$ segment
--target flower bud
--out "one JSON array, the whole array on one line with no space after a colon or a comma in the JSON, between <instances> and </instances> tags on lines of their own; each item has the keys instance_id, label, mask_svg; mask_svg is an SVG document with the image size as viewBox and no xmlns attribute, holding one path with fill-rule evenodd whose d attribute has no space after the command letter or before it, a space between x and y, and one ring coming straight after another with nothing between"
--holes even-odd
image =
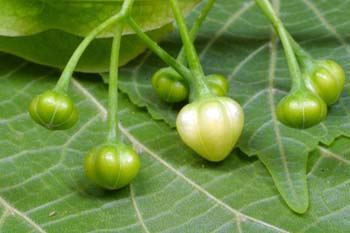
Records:
<instances>
[{"instance_id":1,"label":"flower bud","mask_svg":"<svg viewBox=\"0 0 350 233\"><path fill-rule=\"evenodd\" d=\"M88 153L85 160L85 172L88 178L93 182L102 187L107 189L112 190L118 189L123 187L130 183L138 173L140 166L139 156L137 154L132 148L123 144L117 145L105 145L95 148Z\"/></svg>"},{"instance_id":2,"label":"flower bud","mask_svg":"<svg viewBox=\"0 0 350 233\"><path fill-rule=\"evenodd\" d=\"M163 68L158 71L153 75L152 80L152 85L153 89L160 97L164 101L170 103L176 103L181 102L187 99L189 94L189 90L188 86L182 76L175 71L171 68Z\"/></svg>"},{"instance_id":3,"label":"flower bud","mask_svg":"<svg viewBox=\"0 0 350 233\"><path fill-rule=\"evenodd\" d=\"M206 77L208 83L209 89L212 91L210 92L216 96L227 96L229 88L229 85L227 80L224 76L217 74L211 74Z\"/></svg>"},{"instance_id":4,"label":"flower bud","mask_svg":"<svg viewBox=\"0 0 350 233\"><path fill-rule=\"evenodd\" d=\"M345 73L342 67L337 63L331 60L326 60L322 61L317 61L311 73L306 76L306 86L313 92L321 97L326 103L328 105L334 104L338 100L340 95L344 88L345 84Z\"/></svg>"},{"instance_id":5,"label":"flower bud","mask_svg":"<svg viewBox=\"0 0 350 233\"><path fill-rule=\"evenodd\" d=\"M45 92L40 95L36 96L31 102L29 107L29 111L30 115L34 121L48 129L53 130L61 130L71 128L77 121L79 117L79 114L71 99L67 96L58 92L49 90Z\"/></svg>"},{"instance_id":6,"label":"flower bud","mask_svg":"<svg viewBox=\"0 0 350 233\"><path fill-rule=\"evenodd\" d=\"M212 97L195 101L183 107L179 114L178 113L176 124L178 132L183 142L204 158L210 161L218 162L226 158L233 148L240 136L244 125L244 114L240 105L229 97Z\"/></svg>"},{"instance_id":7,"label":"flower bud","mask_svg":"<svg viewBox=\"0 0 350 233\"><path fill-rule=\"evenodd\" d=\"M327 106L325 102L319 97L313 93L308 90L298 90L291 93L282 99L279 103L277 107L277 116L280 121L284 124L290 127L295 128L300 128L302 129L311 127L320 123L326 118L327 114Z\"/></svg>"}]
</instances>

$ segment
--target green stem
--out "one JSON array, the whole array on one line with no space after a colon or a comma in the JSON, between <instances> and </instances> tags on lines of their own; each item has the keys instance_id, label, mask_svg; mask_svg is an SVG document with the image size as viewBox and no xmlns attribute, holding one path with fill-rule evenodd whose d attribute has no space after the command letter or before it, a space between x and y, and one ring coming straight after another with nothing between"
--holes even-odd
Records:
<instances>
[{"instance_id":1,"label":"green stem","mask_svg":"<svg viewBox=\"0 0 350 233\"><path fill-rule=\"evenodd\" d=\"M125 0L119 13L111 17L102 23L90 32L79 45L71 57L62 73L62 74L55 87L54 90L60 92L66 93L68 89L69 83L73 73L83 53L96 36L97 36L107 28L111 26L129 15L130 11L131 11L134 0Z\"/></svg>"},{"instance_id":2,"label":"green stem","mask_svg":"<svg viewBox=\"0 0 350 233\"><path fill-rule=\"evenodd\" d=\"M166 63L173 68L181 75L187 80L191 80L192 76L191 72L183 65L178 62L177 61L177 60L170 55L155 42L144 32L142 30L136 22L130 17L127 20L128 24L143 42L158 56Z\"/></svg>"},{"instance_id":3,"label":"green stem","mask_svg":"<svg viewBox=\"0 0 350 233\"><path fill-rule=\"evenodd\" d=\"M296 42L292 36L288 33L288 36L293 49L298 61L300 64L303 70L305 70L309 69L313 66L314 60L311 55L307 52Z\"/></svg>"},{"instance_id":4,"label":"green stem","mask_svg":"<svg viewBox=\"0 0 350 233\"><path fill-rule=\"evenodd\" d=\"M109 75L109 87L108 110L107 120L108 124L108 130L107 141L110 143L114 143L118 141L118 75L119 57L121 40L124 27L124 23L119 23L116 27L113 42L111 56L110 68Z\"/></svg>"},{"instance_id":5,"label":"green stem","mask_svg":"<svg viewBox=\"0 0 350 233\"><path fill-rule=\"evenodd\" d=\"M200 14L194 23L191 29L190 34L191 41L194 42L197 35L202 25L208 14L212 8L216 0L208 0L206 4L201 10ZM186 64L186 56L184 47L182 47L178 55L177 60L179 62L182 64Z\"/></svg>"},{"instance_id":6,"label":"green stem","mask_svg":"<svg viewBox=\"0 0 350 233\"><path fill-rule=\"evenodd\" d=\"M291 43L289 34L285 28L282 22L277 15L274 10L272 5L269 0L255 0L256 3L267 17L269 19L279 36L284 48L288 64L289 69L291 76L293 84L293 88L300 88L304 86L303 80L302 80L300 68L297 60Z\"/></svg>"},{"instance_id":7,"label":"green stem","mask_svg":"<svg viewBox=\"0 0 350 233\"><path fill-rule=\"evenodd\" d=\"M194 89L191 93L191 99L196 99L208 96L212 96L212 95L205 81L205 76L196 51L191 39L185 19L182 13L177 0L169 0L171 5L174 16L176 20L181 37L183 42L186 55L188 63L192 73L193 77L191 81L193 85L191 85Z\"/></svg>"}]
</instances>

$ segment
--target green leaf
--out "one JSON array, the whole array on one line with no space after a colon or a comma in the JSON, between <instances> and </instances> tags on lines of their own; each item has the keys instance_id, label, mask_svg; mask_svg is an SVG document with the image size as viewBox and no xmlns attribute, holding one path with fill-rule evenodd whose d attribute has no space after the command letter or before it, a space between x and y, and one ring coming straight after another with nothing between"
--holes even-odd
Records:
<instances>
[{"instance_id":1,"label":"green leaf","mask_svg":"<svg viewBox=\"0 0 350 233\"><path fill-rule=\"evenodd\" d=\"M49 30L35 35L18 37L14 37L0 36L0 51L10 53L19 56L36 63L60 68L64 68L72 54L83 38L58 30ZM107 71L109 68L110 56L110 50L112 43L112 38L101 38L94 40L84 53L77 67L77 71L97 73ZM125 64L145 50L147 48L142 41L140 41L136 35L123 35L123 47L121 48L120 61L120 66ZM172 30L172 25L166 25L156 30L148 32L152 39L158 41Z\"/></svg>"},{"instance_id":2,"label":"green leaf","mask_svg":"<svg viewBox=\"0 0 350 233\"><path fill-rule=\"evenodd\" d=\"M94 0L83 1L79 0L61 1L43 0L0 0L0 51L7 52L40 64L63 68L77 46L87 34L101 23L110 17L118 13L123 3L123 0L110 0L106 1ZM133 7L132 16L144 31L148 31L152 38L157 41L164 37L171 29L173 17L168 1L153 1L136 0ZM113 35L110 29L98 37L103 37L94 41L83 56L77 68L77 71L88 72L103 72L107 71L109 67L110 47ZM145 45L135 36L130 28L126 27L124 31L124 45L121 52L121 60L120 64L122 65L134 58L145 50ZM187 13L201 1L199 0L180 0L181 8Z\"/></svg>"},{"instance_id":3,"label":"green leaf","mask_svg":"<svg viewBox=\"0 0 350 233\"><path fill-rule=\"evenodd\" d=\"M105 126L107 86L101 82L100 77L73 80L70 92L81 113L78 125L67 131L48 131L32 122L27 112L28 104L32 97L54 86L58 74L55 70L28 63L12 56L0 54L0 79L1 83L0 100L0 232L7 232L149 232L332 232L339 233L348 231L350 211L350 175L349 138L339 138L329 147L320 145L311 153L307 169L310 197L310 207L307 213L303 215L296 214L289 209L279 195L268 172L259 160L236 150L223 162L214 164L205 161L182 144L176 131L161 121L154 121L148 113L132 104L125 95L120 94L120 128L125 142L134 146L141 153L141 172L130 186L118 191L110 192L102 190L90 183L84 175L83 164L85 154L94 146L102 142L105 136Z\"/></svg>"},{"instance_id":4,"label":"green leaf","mask_svg":"<svg viewBox=\"0 0 350 233\"><path fill-rule=\"evenodd\" d=\"M84 36L106 19L119 12L124 0L109 0L105 1L97 0L71 0L67 1L47 0L0 0L0 35L7 36L17 36L30 35L45 31L52 29L58 29L76 35ZM132 13L132 17L136 20L145 31L154 30L173 21L172 13L168 1L159 1L135 0ZM181 8L188 12L201 0L180 0ZM111 32L106 32L105 36L112 36ZM131 29L126 29L124 33L130 33Z\"/></svg>"},{"instance_id":5,"label":"green leaf","mask_svg":"<svg viewBox=\"0 0 350 233\"><path fill-rule=\"evenodd\" d=\"M218 1L200 32L196 45L202 61L203 66L207 74L216 73L221 73L227 76L230 83L230 95L244 107L246 118L245 128L237 147L250 156L257 155L268 169L278 189L286 203L295 211L303 214L309 206L309 199L306 175L307 155L321 143L329 144L341 135L350 136L350 117L348 111L350 106L348 85L339 102L330 108L327 120L323 123L308 130L297 130L286 127L279 123L276 117L275 107L281 98L286 95L291 86L286 61L282 47L263 14L259 12L253 1L234 1L224 0ZM319 2L301 1L280 1L280 14L288 29L308 52L318 59L333 59L342 64L347 72L350 51L350 47L345 38L349 32L349 27L344 26L345 18L349 16L346 11L329 10L341 5L346 8L350 3L346 1ZM152 89L150 79L153 73L162 66L154 56L147 54L123 69L120 87L137 106L146 107L154 119L162 119L171 126L175 126L176 115L180 106L167 105L156 96ZM162 45L175 55L181 46L177 35L173 35Z\"/></svg>"}]
</instances>

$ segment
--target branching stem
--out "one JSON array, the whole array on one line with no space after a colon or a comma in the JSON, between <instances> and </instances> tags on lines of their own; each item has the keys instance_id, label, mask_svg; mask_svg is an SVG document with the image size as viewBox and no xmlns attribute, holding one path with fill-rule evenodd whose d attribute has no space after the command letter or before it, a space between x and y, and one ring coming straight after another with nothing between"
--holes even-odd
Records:
<instances>
[{"instance_id":1,"label":"branching stem","mask_svg":"<svg viewBox=\"0 0 350 233\"><path fill-rule=\"evenodd\" d=\"M192 79L190 80L191 92L190 100L194 100L206 97L212 96L212 95L206 83L204 73L198 56L194 46L184 17L181 11L181 9L178 3L178 0L169 0L172 8L173 13L177 23L184 47L188 63L192 73Z\"/></svg>"},{"instance_id":2,"label":"branching stem","mask_svg":"<svg viewBox=\"0 0 350 233\"><path fill-rule=\"evenodd\" d=\"M129 15L133 5L134 0L125 0L119 13L111 17L102 23L90 32L79 45L71 57L61 75L54 89L54 90L62 93L66 93L68 89L69 83L73 73L83 53L91 42L102 32L109 27L115 24L121 20Z\"/></svg>"},{"instance_id":3,"label":"branching stem","mask_svg":"<svg viewBox=\"0 0 350 233\"><path fill-rule=\"evenodd\" d=\"M292 42L291 38L288 32L285 28L282 22L275 12L273 7L269 0L255 0L256 4L260 7L261 11L265 14L272 24L275 30L278 34L283 45L285 52L293 84L293 88L297 89L299 88L303 88L305 85L301 76L300 68L293 49Z\"/></svg>"},{"instance_id":4,"label":"branching stem","mask_svg":"<svg viewBox=\"0 0 350 233\"><path fill-rule=\"evenodd\" d=\"M191 77L191 72L183 65L181 64L174 58L170 55L155 42L144 32L142 30L138 24L130 17L127 20L128 24L138 36L149 48L151 50L158 56L166 63L174 69L187 80L191 80L192 76Z\"/></svg>"},{"instance_id":5,"label":"branching stem","mask_svg":"<svg viewBox=\"0 0 350 233\"><path fill-rule=\"evenodd\" d=\"M192 26L190 33L190 37L193 42L194 42L195 39L199 31L199 30L211 9L212 9L214 4L217 1L215 0L208 0L206 4L201 10L200 14L199 15ZM177 60L179 62L182 64L185 64L186 62L186 56L184 47L182 47L178 55Z\"/></svg>"}]
</instances>

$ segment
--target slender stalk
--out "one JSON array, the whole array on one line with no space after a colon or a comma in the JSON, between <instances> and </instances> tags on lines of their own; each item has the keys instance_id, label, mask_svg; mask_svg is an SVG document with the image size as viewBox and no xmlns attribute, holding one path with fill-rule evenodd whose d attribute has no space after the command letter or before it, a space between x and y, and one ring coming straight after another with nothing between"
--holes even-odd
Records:
<instances>
[{"instance_id":1,"label":"slender stalk","mask_svg":"<svg viewBox=\"0 0 350 233\"><path fill-rule=\"evenodd\" d=\"M200 14L198 17L195 21L191 29L190 33L190 37L193 43L202 25L208 14L213 7L213 6L216 1L217 0L208 0L206 4L201 10ZM182 64L185 64L186 62L186 56L184 47L182 47L178 55L177 60L179 62Z\"/></svg>"},{"instance_id":2,"label":"slender stalk","mask_svg":"<svg viewBox=\"0 0 350 233\"><path fill-rule=\"evenodd\" d=\"M181 75L187 80L191 80L192 79L192 75L190 71L183 65L178 62L177 61L177 60L170 55L155 42L144 32L142 30L136 22L130 17L127 20L128 24L143 42L157 55L166 63L173 68Z\"/></svg>"},{"instance_id":3,"label":"slender stalk","mask_svg":"<svg viewBox=\"0 0 350 233\"><path fill-rule=\"evenodd\" d=\"M288 33L288 35L290 42L295 54L297 57L297 59L303 70L307 69L313 66L314 60L311 55L307 52L296 42L292 36Z\"/></svg>"},{"instance_id":4,"label":"slender stalk","mask_svg":"<svg viewBox=\"0 0 350 233\"><path fill-rule=\"evenodd\" d=\"M116 27L113 42L111 56L110 68L109 75L109 87L108 110L107 120L108 124L108 129L107 142L114 143L118 141L118 75L119 57L121 40L124 27L124 23L119 23Z\"/></svg>"},{"instance_id":5,"label":"slender stalk","mask_svg":"<svg viewBox=\"0 0 350 233\"><path fill-rule=\"evenodd\" d=\"M282 22L277 15L274 10L269 0L255 0L256 3L267 17L269 19L279 36L284 48L288 64L289 69L291 76L293 84L293 88L298 88L304 86L304 84L302 80L300 68L293 49L289 34L285 28Z\"/></svg>"},{"instance_id":6,"label":"slender stalk","mask_svg":"<svg viewBox=\"0 0 350 233\"><path fill-rule=\"evenodd\" d=\"M211 96L212 95L205 81L205 76L196 51L191 39L190 34L183 15L180 8L177 0L169 0L172 8L173 13L177 23L179 30L184 46L185 51L187 58L188 63L192 73L193 77L191 81L193 83L194 91L190 93L193 95L191 99L197 99L202 97Z\"/></svg>"},{"instance_id":7,"label":"slender stalk","mask_svg":"<svg viewBox=\"0 0 350 233\"><path fill-rule=\"evenodd\" d=\"M119 21L129 15L130 11L131 11L134 0L125 0L119 13L111 17L102 23L90 32L79 45L71 57L62 73L62 74L55 87L54 90L61 92L66 93L68 89L70 79L83 53L91 42L97 36L107 28L111 26Z\"/></svg>"}]
</instances>

